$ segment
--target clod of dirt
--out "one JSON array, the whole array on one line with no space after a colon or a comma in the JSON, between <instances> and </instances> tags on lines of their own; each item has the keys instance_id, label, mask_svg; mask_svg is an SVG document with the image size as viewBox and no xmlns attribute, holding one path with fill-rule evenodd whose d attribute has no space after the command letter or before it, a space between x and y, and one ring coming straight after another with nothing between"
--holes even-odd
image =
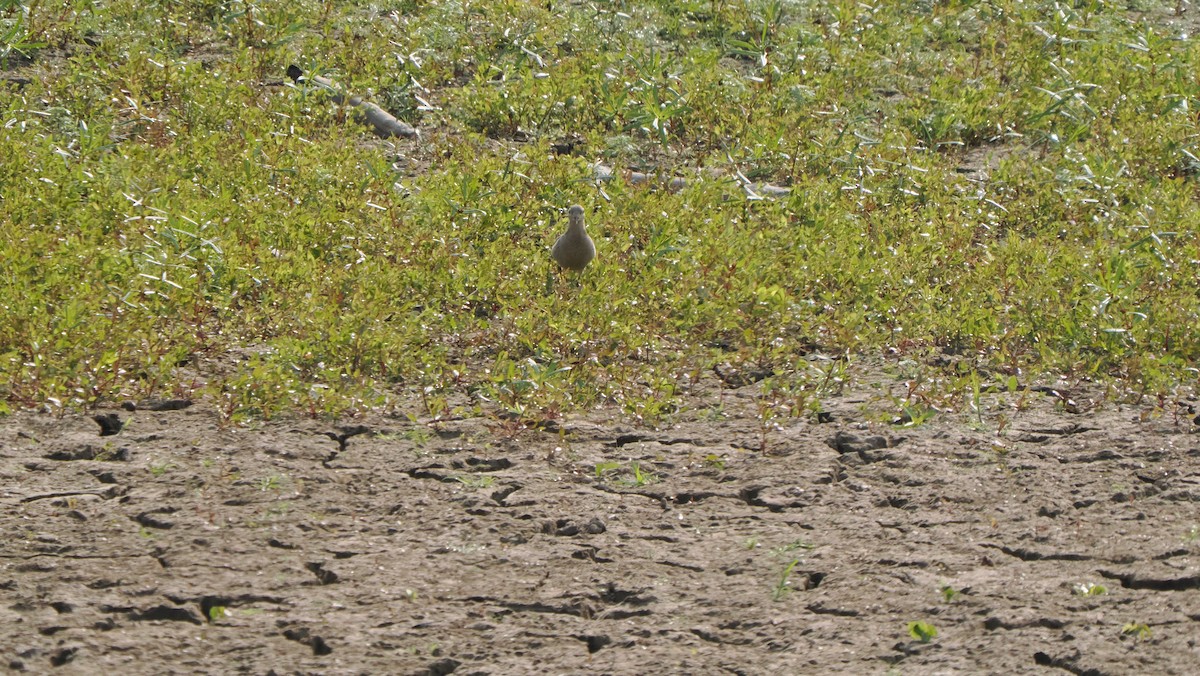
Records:
<instances>
[{"instance_id":1,"label":"clod of dirt","mask_svg":"<svg viewBox=\"0 0 1200 676\"><path fill-rule=\"evenodd\" d=\"M460 662L451 658L443 658L432 663L424 670L417 672L417 676L445 676L454 672L461 664Z\"/></svg>"},{"instance_id":2,"label":"clod of dirt","mask_svg":"<svg viewBox=\"0 0 1200 676\"><path fill-rule=\"evenodd\" d=\"M52 452L46 455L46 459L61 461L89 460L125 462L131 460L131 454L128 448L122 447L115 449L97 448L89 444L74 450L61 450Z\"/></svg>"},{"instance_id":3,"label":"clod of dirt","mask_svg":"<svg viewBox=\"0 0 1200 676\"><path fill-rule=\"evenodd\" d=\"M612 639L608 636L604 635L581 635L574 637L586 643L589 653L595 653L612 643Z\"/></svg>"},{"instance_id":4,"label":"clod of dirt","mask_svg":"<svg viewBox=\"0 0 1200 676\"><path fill-rule=\"evenodd\" d=\"M52 655L50 659L51 665L56 667L64 665L73 660L78 651L78 647L66 647L59 650Z\"/></svg>"},{"instance_id":5,"label":"clod of dirt","mask_svg":"<svg viewBox=\"0 0 1200 676\"><path fill-rule=\"evenodd\" d=\"M675 504L682 505L699 503L706 499L718 496L718 493L710 491L699 491L697 492L681 492L674 495L671 499Z\"/></svg>"},{"instance_id":6,"label":"clod of dirt","mask_svg":"<svg viewBox=\"0 0 1200 676\"><path fill-rule=\"evenodd\" d=\"M124 423L116 413L94 415L92 419L101 427L100 436L110 436L118 434L122 430Z\"/></svg>"},{"instance_id":7,"label":"clod of dirt","mask_svg":"<svg viewBox=\"0 0 1200 676\"><path fill-rule=\"evenodd\" d=\"M594 517L583 525L583 532L590 534L599 534L606 531L606 526L603 521L596 517Z\"/></svg>"},{"instance_id":8,"label":"clod of dirt","mask_svg":"<svg viewBox=\"0 0 1200 676\"><path fill-rule=\"evenodd\" d=\"M633 606L642 606L650 604L658 600L656 597L645 593L646 589L638 590L624 590L620 588L614 583L609 582L599 592L598 598L607 604L627 604Z\"/></svg>"},{"instance_id":9,"label":"clod of dirt","mask_svg":"<svg viewBox=\"0 0 1200 676\"><path fill-rule=\"evenodd\" d=\"M582 525L568 519L559 519L555 521L548 521L543 524L543 532L549 534L560 536L574 536L580 533L595 534L604 533L607 529L603 521L597 517L593 517Z\"/></svg>"},{"instance_id":10,"label":"clod of dirt","mask_svg":"<svg viewBox=\"0 0 1200 676\"><path fill-rule=\"evenodd\" d=\"M695 627L690 630L690 632L702 640L712 643L720 644L724 643L723 639L717 634L703 627Z\"/></svg>"},{"instance_id":11,"label":"clod of dirt","mask_svg":"<svg viewBox=\"0 0 1200 676\"><path fill-rule=\"evenodd\" d=\"M841 462L853 465L868 464L884 460L889 455L877 451L897 447L904 438L886 437L878 435L862 438L848 432L840 431L826 441L827 445L841 453Z\"/></svg>"},{"instance_id":12,"label":"clod of dirt","mask_svg":"<svg viewBox=\"0 0 1200 676\"><path fill-rule=\"evenodd\" d=\"M441 465L435 464L427 467L412 468L405 471L409 476L416 479L431 479L446 483L454 483L459 482L457 478L429 470L443 467Z\"/></svg>"},{"instance_id":13,"label":"clod of dirt","mask_svg":"<svg viewBox=\"0 0 1200 676\"><path fill-rule=\"evenodd\" d=\"M879 449L887 448L892 445L887 438L878 435L862 438L847 432L839 431L825 443L840 453L863 453Z\"/></svg>"},{"instance_id":14,"label":"clod of dirt","mask_svg":"<svg viewBox=\"0 0 1200 676\"><path fill-rule=\"evenodd\" d=\"M314 636L310 644L315 655L320 656L327 655L332 653L332 648L328 646L328 645L322 637L318 636Z\"/></svg>"},{"instance_id":15,"label":"clod of dirt","mask_svg":"<svg viewBox=\"0 0 1200 676\"><path fill-rule=\"evenodd\" d=\"M312 635L307 628L284 630L283 635L290 640L298 642L309 646L312 648L314 655L321 656L327 655L332 653L332 649L323 638L317 635Z\"/></svg>"},{"instance_id":16,"label":"clod of dirt","mask_svg":"<svg viewBox=\"0 0 1200 676\"><path fill-rule=\"evenodd\" d=\"M135 522L147 528L166 530L173 528L175 523L165 519L161 519L154 515L157 513L172 513L178 510L171 508L161 508L140 513L134 517Z\"/></svg>"},{"instance_id":17,"label":"clod of dirt","mask_svg":"<svg viewBox=\"0 0 1200 676\"><path fill-rule=\"evenodd\" d=\"M770 487L766 485L751 485L740 489L738 493L738 497L749 506L760 507L764 507L773 512L780 512L790 508L801 508L807 506L807 502L799 500L795 500L787 502L765 499L761 497L762 492Z\"/></svg>"},{"instance_id":18,"label":"clod of dirt","mask_svg":"<svg viewBox=\"0 0 1200 676\"><path fill-rule=\"evenodd\" d=\"M597 563L611 563L614 559L598 556L598 548L589 546L571 553L571 558L581 560L591 561Z\"/></svg>"},{"instance_id":19,"label":"clod of dirt","mask_svg":"<svg viewBox=\"0 0 1200 676\"><path fill-rule=\"evenodd\" d=\"M164 605L159 605L142 611L134 610L129 613L128 618L133 621L181 621L199 625L204 623L193 611L186 608Z\"/></svg>"},{"instance_id":20,"label":"clod of dirt","mask_svg":"<svg viewBox=\"0 0 1200 676\"><path fill-rule=\"evenodd\" d=\"M89 473L98 481L103 484L116 484L117 482L115 475L111 471L91 470Z\"/></svg>"},{"instance_id":21,"label":"clod of dirt","mask_svg":"<svg viewBox=\"0 0 1200 676\"><path fill-rule=\"evenodd\" d=\"M498 489L491 494L491 499L501 506L507 506L505 501L513 493L522 488L522 485L518 484L512 484Z\"/></svg>"},{"instance_id":22,"label":"clod of dirt","mask_svg":"<svg viewBox=\"0 0 1200 676\"><path fill-rule=\"evenodd\" d=\"M309 562L304 565L308 570L316 575L319 582L323 585L332 584L338 582L339 578L336 573L325 568L323 562Z\"/></svg>"}]
</instances>

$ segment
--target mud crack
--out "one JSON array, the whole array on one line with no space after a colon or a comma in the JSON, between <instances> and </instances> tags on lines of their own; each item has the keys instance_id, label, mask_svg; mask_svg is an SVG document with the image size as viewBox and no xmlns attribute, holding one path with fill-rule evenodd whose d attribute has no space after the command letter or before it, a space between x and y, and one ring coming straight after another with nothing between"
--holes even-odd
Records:
<instances>
[{"instance_id":1,"label":"mud crack","mask_svg":"<svg viewBox=\"0 0 1200 676\"><path fill-rule=\"evenodd\" d=\"M332 653L332 649L322 637L311 633L309 628L303 628L288 629L282 632L283 636L288 639L309 646L312 650L314 655L323 656Z\"/></svg>"},{"instance_id":2,"label":"mud crack","mask_svg":"<svg viewBox=\"0 0 1200 676\"><path fill-rule=\"evenodd\" d=\"M328 469L330 464L338 455L346 450L349 439L356 436L368 433L372 430L366 426L359 425L359 426L340 427L336 432L328 431L321 433L325 436L338 443L338 449L334 451L322 461L322 465Z\"/></svg>"},{"instance_id":3,"label":"mud crack","mask_svg":"<svg viewBox=\"0 0 1200 676\"><path fill-rule=\"evenodd\" d=\"M1107 673L1097 669L1081 667L1077 664L1080 658L1080 653L1076 652L1072 655L1068 657L1054 657L1042 652L1037 652L1034 656L1034 662L1040 666L1062 669L1078 676L1107 676Z\"/></svg>"},{"instance_id":4,"label":"mud crack","mask_svg":"<svg viewBox=\"0 0 1200 676\"><path fill-rule=\"evenodd\" d=\"M1007 546L988 543L981 543L981 546L997 549L1006 554L1020 559L1024 561L1054 560L1067 561L1084 561L1093 560L1093 557L1081 554L1071 553L1046 553L1038 552L1021 548L1012 548Z\"/></svg>"},{"instance_id":5,"label":"mud crack","mask_svg":"<svg viewBox=\"0 0 1200 676\"><path fill-rule=\"evenodd\" d=\"M1099 569L1098 574L1105 578L1119 580L1123 588L1134 589L1140 589L1156 591L1185 591L1200 589L1200 575L1192 575L1175 578L1162 578L1143 576L1132 573L1120 573Z\"/></svg>"},{"instance_id":6,"label":"mud crack","mask_svg":"<svg viewBox=\"0 0 1200 676\"><path fill-rule=\"evenodd\" d=\"M704 445L691 438L672 438L666 439L657 437L653 435L630 433L620 435L606 445L610 447L620 448L633 443L638 443L651 442L666 446L680 444L688 444L698 446Z\"/></svg>"}]
</instances>

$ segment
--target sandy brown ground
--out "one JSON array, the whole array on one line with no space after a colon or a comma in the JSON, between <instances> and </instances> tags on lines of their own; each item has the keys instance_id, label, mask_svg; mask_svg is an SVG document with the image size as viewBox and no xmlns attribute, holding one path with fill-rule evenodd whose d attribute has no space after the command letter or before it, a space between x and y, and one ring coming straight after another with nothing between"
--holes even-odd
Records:
<instances>
[{"instance_id":1,"label":"sandy brown ground","mask_svg":"<svg viewBox=\"0 0 1200 676\"><path fill-rule=\"evenodd\" d=\"M985 398L988 414L946 413L917 428L879 422L872 409L882 390L862 384L824 402L833 420L781 419L763 454L752 385L724 391L709 383L707 406L660 431L635 426L613 411L563 419L543 430L519 430L499 419L464 419L435 424L384 415L337 424L300 418L227 428L203 402L181 411L102 409L125 423L120 433L104 437L90 415L17 414L0 420L0 661L8 670L38 673L757 674L795 673L1200 674L1200 440L1189 401L1140 406L1096 405L1083 393L1028 392ZM925 644L908 635L911 621L932 623L939 635ZM1080 584L1101 585L1107 594L1079 595Z\"/></svg>"}]
</instances>

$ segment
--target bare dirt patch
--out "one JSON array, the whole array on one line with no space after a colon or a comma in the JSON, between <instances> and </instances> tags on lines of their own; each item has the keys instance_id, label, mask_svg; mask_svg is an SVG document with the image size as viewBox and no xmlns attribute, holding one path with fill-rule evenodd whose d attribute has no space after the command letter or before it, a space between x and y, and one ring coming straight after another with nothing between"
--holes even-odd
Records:
<instances>
[{"instance_id":1,"label":"bare dirt patch","mask_svg":"<svg viewBox=\"0 0 1200 676\"><path fill-rule=\"evenodd\" d=\"M1195 673L1200 666L1200 442L1189 401L1166 408L1072 405L1050 392L1026 392L1026 410L1004 409L1007 423L950 413L915 428L873 422L863 409L874 391L865 386L827 401L830 422L786 420L763 452L751 386L710 393L707 412L658 431L636 427L610 411L568 418L541 430L519 430L491 418L429 424L382 416L338 424L297 418L224 429L207 406L104 410L109 435L91 415L16 414L0 421L0 635L4 664L12 671L79 673L270 672L461 674L594 673ZM914 620L936 626L938 637L922 644L907 633Z\"/></svg>"}]
</instances>

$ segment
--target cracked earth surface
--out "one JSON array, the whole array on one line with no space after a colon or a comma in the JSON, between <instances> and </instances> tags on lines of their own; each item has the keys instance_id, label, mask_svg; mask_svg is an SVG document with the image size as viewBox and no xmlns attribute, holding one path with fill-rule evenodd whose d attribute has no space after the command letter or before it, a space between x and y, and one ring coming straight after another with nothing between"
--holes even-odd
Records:
<instances>
[{"instance_id":1,"label":"cracked earth surface","mask_svg":"<svg viewBox=\"0 0 1200 676\"><path fill-rule=\"evenodd\" d=\"M0 420L0 657L8 670L38 673L394 673L427 674L610 673L962 673L1187 674L1200 672L1200 453L1194 402L1121 407L1050 389L992 397L988 415L942 413L919 427L889 424L865 413L875 393L865 386L828 399L822 419L778 419L763 443L752 386L708 390L708 406L659 430L638 427L611 410L553 421L539 429L522 429L495 417L432 422L379 414L340 424L300 418L227 427L203 401L61 416L21 413ZM907 631L914 620L935 626L938 635L924 644Z\"/></svg>"}]
</instances>

